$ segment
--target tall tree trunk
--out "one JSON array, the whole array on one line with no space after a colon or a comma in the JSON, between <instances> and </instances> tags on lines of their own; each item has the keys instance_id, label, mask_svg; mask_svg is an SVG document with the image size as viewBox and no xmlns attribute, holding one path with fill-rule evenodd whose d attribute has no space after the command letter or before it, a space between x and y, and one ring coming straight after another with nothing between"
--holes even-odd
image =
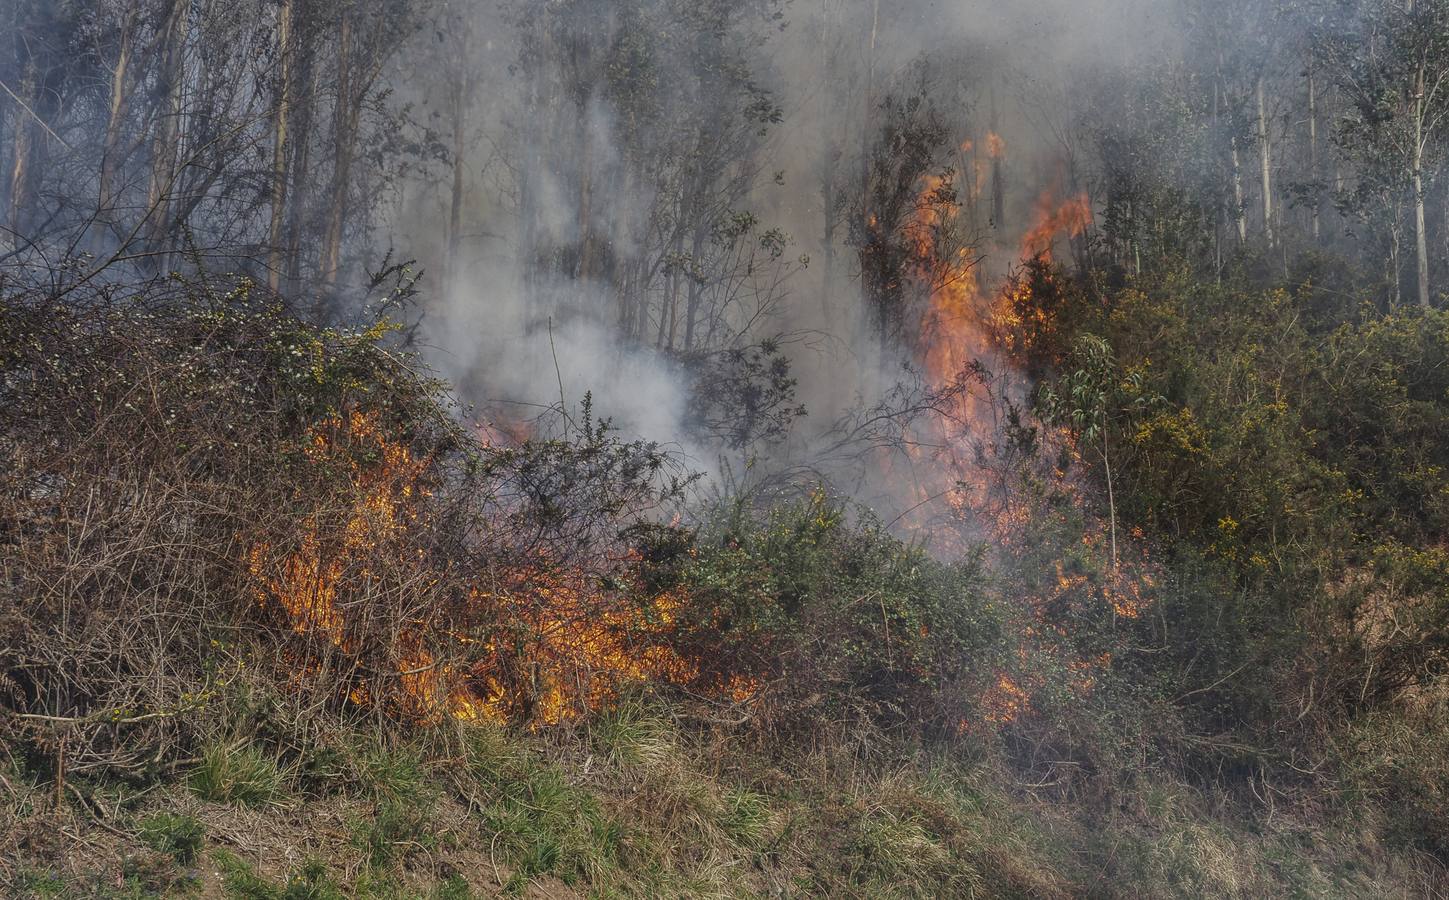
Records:
<instances>
[{"instance_id":1,"label":"tall tree trunk","mask_svg":"<svg viewBox=\"0 0 1449 900\"><path fill-rule=\"evenodd\" d=\"M297 89L293 95L294 125L292 131L293 158L290 164L290 187L288 193L285 255L287 264L286 272L287 282L292 290L297 290L301 285L304 233L306 229L310 194L312 132L317 120L317 102L318 72L309 47L303 48L303 36L298 35L298 56L295 64Z\"/></svg>"},{"instance_id":2,"label":"tall tree trunk","mask_svg":"<svg viewBox=\"0 0 1449 900\"><path fill-rule=\"evenodd\" d=\"M823 314L829 316L833 300L835 249L835 164L839 153L838 146L830 135L833 100L834 55L830 48L830 12L831 0L823 0L822 9L821 42L822 51L821 72L826 85L820 92L821 196L823 208L822 249L823 264L821 301Z\"/></svg>"},{"instance_id":3,"label":"tall tree trunk","mask_svg":"<svg viewBox=\"0 0 1449 900\"><path fill-rule=\"evenodd\" d=\"M880 4L879 0L874 0L873 7L872 23L867 54L866 82L864 95L865 105L861 121L861 141L860 180L863 202L861 214L862 222L869 222L872 216L870 186L871 156L871 125L874 115L874 88Z\"/></svg>"},{"instance_id":4,"label":"tall tree trunk","mask_svg":"<svg viewBox=\"0 0 1449 900\"><path fill-rule=\"evenodd\" d=\"M466 76L460 74L455 76L458 80L450 86L450 102L452 117L452 152L453 158L445 268L445 284L452 284L459 277L461 240L461 224L465 185L464 143L466 131L465 114Z\"/></svg>"},{"instance_id":5,"label":"tall tree trunk","mask_svg":"<svg viewBox=\"0 0 1449 900\"><path fill-rule=\"evenodd\" d=\"M120 44L112 77L106 130L104 134L98 186L98 209L102 216L107 216L113 205L114 184L117 172L121 133L126 112L130 88L130 70L134 46L134 34L137 11L135 0L131 0L127 5L120 28Z\"/></svg>"},{"instance_id":6,"label":"tall tree trunk","mask_svg":"<svg viewBox=\"0 0 1449 900\"><path fill-rule=\"evenodd\" d=\"M1430 304L1430 288L1423 175L1425 99L1425 67L1422 60L1416 74L1413 119L1414 127L1412 169L1411 175L1414 203L1417 276L1417 298L1421 307L1428 308Z\"/></svg>"},{"instance_id":7,"label":"tall tree trunk","mask_svg":"<svg viewBox=\"0 0 1449 900\"><path fill-rule=\"evenodd\" d=\"M181 129L183 73L190 6L189 0L170 0L163 28L163 56L156 85L156 95L159 99L156 123L153 130L151 170L149 174L147 209L148 218L147 241L153 250L166 250L173 226L171 211ZM160 268L167 268L164 258Z\"/></svg>"},{"instance_id":8,"label":"tall tree trunk","mask_svg":"<svg viewBox=\"0 0 1449 900\"><path fill-rule=\"evenodd\" d=\"M10 177L10 206L8 221L11 230L23 235L27 229L33 209L36 167L32 158L40 153L42 137L35 122L40 78L36 61L32 57L26 60L23 79L18 92L19 101L15 116L13 161Z\"/></svg>"},{"instance_id":9,"label":"tall tree trunk","mask_svg":"<svg viewBox=\"0 0 1449 900\"><path fill-rule=\"evenodd\" d=\"M579 182L578 230L579 235L577 276L581 281L592 278L594 266L593 200L593 137L589 126L587 109L581 109L578 122L580 153Z\"/></svg>"},{"instance_id":10,"label":"tall tree trunk","mask_svg":"<svg viewBox=\"0 0 1449 900\"><path fill-rule=\"evenodd\" d=\"M292 31L295 0L280 0L277 27L277 43L280 61L277 86L277 95L273 116L273 154L271 178L271 216L268 234L268 247L269 285L273 291L279 290L284 266L284 230L288 182L288 131L291 102L293 51Z\"/></svg>"},{"instance_id":11,"label":"tall tree trunk","mask_svg":"<svg viewBox=\"0 0 1449 900\"><path fill-rule=\"evenodd\" d=\"M1313 193L1310 209L1311 234L1314 244L1320 243L1320 225L1322 198L1322 191L1319 180L1318 120L1315 73L1310 62L1307 72L1307 88L1309 147L1309 177Z\"/></svg>"},{"instance_id":12,"label":"tall tree trunk","mask_svg":"<svg viewBox=\"0 0 1449 900\"><path fill-rule=\"evenodd\" d=\"M700 279L691 271L688 278L684 347L685 351L692 350L695 344L696 324L703 293L704 286ZM696 224L692 235L691 265L697 269L704 248L707 232L704 216L696 212Z\"/></svg>"},{"instance_id":13,"label":"tall tree trunk","mask_svg":"<svg viewBox=\"0 0 1449 900\"><path fill-rule=\"evenodd\" d=\"M1237 136L1233 135L1230 139L1230 154L1234 201L1234 213L1238 242L1241 247L1247 244L1247 222L1241 161L1238 146Z\"/></svg>"},{"instance_id":14,"label":"tall tree trunk","mask_svg":"<svg viewBox=\"0 0 1449 900\"><path fill-rule=\"evenodd\" d=\"M346 211L358 113L357 107L361 100L354 82L354 60L351 46L353 33L352 17L345 11L341 16L338 35L337 96L334 117L334 168L328 211L327 226L323 246L322 273L325 284L329 287L335 285L341 262L341 247L346 218Z\"/></svg>"},{"instance_id":15,"label":"tall tree trunk","mask_svg":"<svg viewBox=\"0 0 1449 900\"><path fill-rule=\"evenodd\" d=\"M1214 217L1213 229L1214 261L1214 269L1216 278L1220 281L1222 272L1224 256L1223 251L1223 232L1226 220L1226 211L1219 201ZM1220 112L1221 94L1220 71L1218 77L1214 79L1211 120L1212 131L1213 135L1220 134ZM1221 167L1221 159L1217 157L1217 162ZM1222 175L1221 169L1218 174Z\"/></svg>"},{"instance_id":16,"label":"tall tree trunk","mask_svg":"<svg viewBox=\"0 0 1449 900\"><path fill-rule=\"evenodd\" d=\"M1260 75L1256 82L1257 123L1260 165L1263 223L1265 242L1270 248L1274 245L1273 208L1273 199L1271 183L1271 157L1270 136L1266 114L1264 77Z\"/></svg>"},{"instance_id":17,"label":"tall tree trunk","mask_svg":"<svg viewBox=\"0 0 1449 900\"><path fill-rule=\"evenodd\" d=\"M992 165L992 227L1000 234L1004 228L1005 197L1003 149L999 143L998 127L999 127L994 79L990 91L990 126L992 139L988 149Z\"/></svg>"},{"instance_id":18,"label":"tall tree trunk","mask_svg":"<svg viewBox=\"0 0 1449 900\"><path fill-rule=\"evenodd\" d=\"M1401 221L1402 211L1396 203L1393 209L1394 220L1391 226L1390 265L1390 273L1392 288L1392 307L1398 307L1402 300L1401 234Z\"/></svg>"}]
</instances>

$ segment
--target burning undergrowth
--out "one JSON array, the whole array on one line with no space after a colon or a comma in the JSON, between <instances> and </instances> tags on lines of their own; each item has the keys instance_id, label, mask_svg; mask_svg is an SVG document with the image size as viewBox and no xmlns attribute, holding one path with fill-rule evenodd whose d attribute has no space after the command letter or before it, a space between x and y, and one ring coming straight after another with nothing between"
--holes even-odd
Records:
<instances>
[{"instance_id":1,"label":"burning undergrowth","mask_svg":"<svg viewBox=\"0 0 1449 900\"><path fill-rule=\"evenodd\" d=\"M1069 478L1042 478L1041 431L1011 392L1011 382L960 353L992 346L971 268L958 253L960 269L933 278L930 346L952 354L927 367L934 414L912 420L908 459L929 490L951 496L957 527L969 513L992 524L951 549L898 538L899 526L820 491L802 500L747 498L687 511L681 500L689 477L657 446L620 439L583 404L551 438L515 423L477 428L388 341L389 326L318 330L251 296L249 284L158 283L125 297L12 293L4 309L4 589L10 598L0 659L0 696L12 734L57 764L139 771L217 730L239 697L264 698L277 733L307 736L342 718L368 717L413 728L462 719L532 726L579 722L645 685L708 709L707 718L777 733L809 732L862 720L943 736L1020 727L1039 704L1081 700L1112 663L1116 645L1097 641L1104 618L1135 618L1145 602L1125 567L1103 567L1105 541ZM1048 542L1028 533L1046 523L1060 525Z\"/></svg>"},{"instance_id":2,"label":"burning undergrowth","mask_svg":"<svg viewBox=\"0 0 1449 900\"><path fill-rule=\"evenodd\" d=\"M408 356L386 349L387 325L351 330L315 329L250 296L249 284L219 292L214 284L157 284L128 297L12 293L3 307L3 570L5 651L0 652L0 696L12 731L80 766L145 767L175 741L189 742L237 691L266 693L302 734L339 715L424 723L451 717L548 724L582 717L638 680L673 685L729 703L751 692L748 674L704 667L681 650L682 594L648 589L639 578L638 527L668 517L686 479L670 458L650 445L620 440L585 407L568 440L534 439L506 447L481 441L447 405L442 386L416 373Z\"/></svg>"},{"instance_id":3,"label":"burning undergrowth","mask_svg":"<svg viewBox=\"0 0 1449 900\"><path fill-rule=\"evenodd\" d=\"M1142 531L1119 534L1106 420L1151 402L1132 373L1123 373L1089 341L1073 341L1082 302L1089 295L1056 261L1057 250L1069 245L1074 257L1083 252L1093 210L1085 194L1043 190L1017 242L1004 240L998 203L987 221L987 161L973 155L978 141L961 144L966 178L954 167L916 174L913 200L882 192L868 202L857 243L871 301L891 313L878 316L882 338L905 349L916 384L840 430L875 447L869 466L894 489L895 527L946 558L981 547L1014 608L1013 653L982 696L979 716L959 722L960 729L1018 727L1037 702L1069 705L1089 695L1119 660L1129 626L1153 605L1161 576ZM991 165L1006 157L1005 143L992 133L984 143ZM925 144L942 139L927 115L912 133ZM1013 260L1005 275L993 283L987 265Z\"/></svg>"}]
</instances>

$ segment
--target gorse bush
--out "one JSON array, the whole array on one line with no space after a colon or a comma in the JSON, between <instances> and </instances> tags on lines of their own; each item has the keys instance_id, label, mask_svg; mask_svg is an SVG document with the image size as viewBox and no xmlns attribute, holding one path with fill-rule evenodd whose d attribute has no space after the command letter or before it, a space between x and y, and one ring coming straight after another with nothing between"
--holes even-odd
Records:
<instances>
[{"instance_id":1,"label":"gorse bush","mask_svg":"<svg viewBox=\"0 0 1449 900\"><path fill-rule=\"evenodd\" d=\"M388 347L385 323L353 329L321 329L303 324L241 282L224 287L206 279L142 284L122 293L103 286L64 295L8 290L0 307L0 582L6 609L0 621L0 704L8 713L3 728L48 755L63 742L70 772L97 767L139 771L165 756L165 747L198 746L256 695L275 699L265 715L272 737L306 741L336 713L376 715L414 723L448 714L459 697L498 697L497 715L527 718L536 690L530 664L561 583L578 590L571 614L586 618L631 602L603 578L620 565L619 529L679 488L668 459L648 445L621 442L588 414L574 441L540 441L504 449L483 444L456 420L442 386L416 371L412 358Z\"/></svg>"},{"instance_id":2,"label":"gorse bush","mask_svg":"<svg viewBox=\"0 0 1449 900\"><path fill-rule=\"evenodd\" d=\"M1449 537L1444 502L1449 495L1449 321L1444 311L1355 304L1351 281L1318 286L1307 270L1292 289L1264 285L1241 275L1211 284L1171 268L1112 288L1070 281L1053 282L1067 332L1056 335L1057 347L1070 348L1074 333L1104 337L1112 349L1116 377L1159 399L1149 407L1129 410L1124 402L1108 417L1119 512L1146 530L1159 568L1152 615L1124 623L1128 644L1149 652L1118 652L1114 665L1139 704L1144 696L1184 717L1171 728L1148 729L1144 737L1168 758L1198 773L1250 773L1272 766L1279 753L1307 760L1319 778L1332 767L1322 741L1344 721L1437 697L1448 674L1449 572L1439 546ZM1078 466L1100 485L1102 461L1087 453Z\"/></svg>"},{"instance_id":3,"label":"gorse bush","mask_svg":"<svg viewBox=\"0 0 1449 900\"><path fill-rule=\"evenodd\" d=\"M696 531L653 531L642 552L641 572L646 585L688 596L679 639L686 655L699 661L706 678L739 671L759 680L761 724L768 718L775 727L792 728L862 716L882 724L904 725L921 732L947 733L977 714L974 704L1005 654L1005 612L994 602L978 562L946 563L888 533L881 523L818 490L802 502L777 504L761 512L740 500L717 508Z\"/></svg>"}]
</instances>

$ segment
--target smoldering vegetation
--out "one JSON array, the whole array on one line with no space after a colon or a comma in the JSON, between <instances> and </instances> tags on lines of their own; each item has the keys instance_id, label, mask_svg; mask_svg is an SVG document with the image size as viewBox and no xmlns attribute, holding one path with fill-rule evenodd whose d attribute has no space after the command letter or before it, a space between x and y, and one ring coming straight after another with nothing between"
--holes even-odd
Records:
<instances>
[{"instance_id":1,"label":"smoldering vegetation","mask_svg":"<svg viewBox=\"0 0 1449 900\"><path fill-rule=\"evenodd\" d=\"M0 11L0 805L0 879L14 893L461 896L557 891L648 896L1436 896L1449 864L1449 693L1449 251L1449 4L1442 0L1033 0L1017 3L850 0L7 0Z\"/></svg>"}]
</instances>

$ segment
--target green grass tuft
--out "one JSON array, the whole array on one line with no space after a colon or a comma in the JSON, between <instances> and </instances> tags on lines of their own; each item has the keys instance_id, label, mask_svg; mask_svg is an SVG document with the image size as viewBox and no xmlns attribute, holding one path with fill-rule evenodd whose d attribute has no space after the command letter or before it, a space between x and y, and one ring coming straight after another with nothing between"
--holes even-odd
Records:
<instances>
[{"instance_id":1,"label":"green grass tuft","mask_svg":"<svg viewBox=\"0 0 1449 900\"><path fill-rule=\"evenodd\" d=\"M276 804L284 793L284 778L275 760L251 745L211 745L203 751L201 760L191 774L190 785L194 793L203 800L224 803L234 803L252 807L259 807Z\"/></svg>"}]
</instances>

